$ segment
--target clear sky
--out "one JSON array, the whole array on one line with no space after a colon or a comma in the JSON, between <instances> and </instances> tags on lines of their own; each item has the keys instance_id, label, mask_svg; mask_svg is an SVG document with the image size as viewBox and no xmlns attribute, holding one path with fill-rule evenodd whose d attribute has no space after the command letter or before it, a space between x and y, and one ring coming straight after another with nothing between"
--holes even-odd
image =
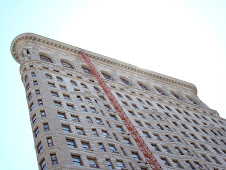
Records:
<instances>
[{"instance_id":1,"label":"clear sky","mask_svg":"<svg viewBox=\"0 0 226 170\"><path fill-rule=\"evenodd\" d=\"M45 36L65 43L79 47L144 68L190 82L196 85L198 89L198 96L211 108L217 110L222 117L226 118L226 35L226 0L220 0L139 0L135 1L117 0L108 1L104 0L60 0L41 0L37 1L31 0L24 1L2 0L0 3L0 30L1 64L0 68L1 80L1 113L0 136L1 134L0 147L1 157L0 161L1 169L8 170L38 170L35 151L33 144L33 140L24 88L22 84L19 72L19 64L14 61L10 53L10 45L14 37L22 33L30 32Z\"/></svg>"}]
</instances>

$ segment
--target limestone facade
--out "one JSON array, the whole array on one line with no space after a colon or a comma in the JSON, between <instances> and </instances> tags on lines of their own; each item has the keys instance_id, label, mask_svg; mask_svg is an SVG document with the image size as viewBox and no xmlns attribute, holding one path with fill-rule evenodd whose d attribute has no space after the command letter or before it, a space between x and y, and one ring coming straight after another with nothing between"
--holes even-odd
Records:
<instances>
[{"instance_id":1,"label":"limestone facade","mask_svg":"<svg viewBox=\"0 0 226 170\"><path fill-rule=\"evenodd\" d=\"M80 49L72 46L31 33L26 33L18 36L12 41L11 50L12 56L20 65L20 73L27 97L28 106L39 168L51 170L60 169L64 170L77 169L131 169L138 170L151 169L141 152L96 80L79 54ZM163 169L224 169L226 165L226 121L216 111L211 109L197 97L197 89L193 84L151 71L138 68L132 65L91 52L85 51L88 55L112 92L160 164Z\"/></svg>"}]
</instances>

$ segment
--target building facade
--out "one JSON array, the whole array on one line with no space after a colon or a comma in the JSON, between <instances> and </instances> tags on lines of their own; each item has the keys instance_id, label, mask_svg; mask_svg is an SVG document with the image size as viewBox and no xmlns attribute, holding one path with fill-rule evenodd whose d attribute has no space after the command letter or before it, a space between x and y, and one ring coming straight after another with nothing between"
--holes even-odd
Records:
<instances>
[{"instance_id":1,"label":"building facade","mask_svg":"<svg viewBox=\"0 0 226 170\"><path fill-rule=\"evenodd\" d=\"M41 170L47 169L52 170L60 169L64 170L77 169L126 169L143 170L152 168L146 162L144 157L110 102L79 53L79 48L72 46L31 33L26 33L18 36L12 41L11 50L12 56L20 65L20 71L23 83L25 88L38 163ZM86 51L89 57L133 124L152 152L163 169L196 169L221 170L226 167L226 120L220 117L216 111L211 109L198 98L196 88L193 84L154 72L142 69L126 63L91 52Z\"/></svg>"}]
</instances>

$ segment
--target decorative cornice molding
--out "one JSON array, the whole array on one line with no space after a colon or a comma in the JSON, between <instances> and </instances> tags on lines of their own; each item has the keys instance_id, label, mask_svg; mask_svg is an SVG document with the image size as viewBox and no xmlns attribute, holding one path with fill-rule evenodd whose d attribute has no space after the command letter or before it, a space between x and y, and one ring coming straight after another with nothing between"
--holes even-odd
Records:
<instances>
[{"instance_id":1,"label":"decorative cornice molding","mask_svg":"<svg viewBox=\"0 0 226 170\"><path fill-rule=\"evenodd\" d=\"M121 67L125 69L139 73L153 78L164 83L166 83L176 85L190 90L197 94L197 89L195 85L191 83L187 82L171 77L162 74L147 70L139 68L133 65L117 60L86 50L84 50L90 58L94 59L94 61L98 61ZM54 40L35 34L31 33L23 33L14 38L11 45L11 53L14 59L19 63L19 58L17 48L19 43L23 41L31 41L42 44L52 47L60 49L70 53L77 54L81 49L77 47L70 45Z\"/></svg>"}]
</instances>

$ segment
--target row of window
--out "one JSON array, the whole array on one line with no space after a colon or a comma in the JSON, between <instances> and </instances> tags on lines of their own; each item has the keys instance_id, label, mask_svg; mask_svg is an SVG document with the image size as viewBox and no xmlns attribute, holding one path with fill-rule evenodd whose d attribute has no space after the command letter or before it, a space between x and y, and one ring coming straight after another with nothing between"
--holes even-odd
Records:
<instances>
[{"instance_id":1,"label":"row of window","mask_svg":"<svg viewBox=\"0 0 226 170\"><path fill-rule=\"evenodd\" d=\"M61 61L62 65L62 66L73 69L75 68L70 63L65 61ZM105 72L101 72L104 77L105 78L109 80L115 81L114 80L114 78L109 74ZM128 79L121 77L120 76L121 81L125 84L131 86L132 86L132 84ZM49 57L41 55L40 58L41 60L52 63L52 61ZM155 86L154 88L155 88L158 93L162 95L166 95L166 93L160 88ZM182 100L182 97L178 94L174 92L171 91L171 92L176 99ZM85 73L92 74L92 72L86 67L82 66L82 68ZM138 81L139 86L144 90L149 90L143 83L139 82ZM189 96L186 96L189 100L191 102L194 104L197 104L197 101L196 101Z\"/></svg>"}]
</instances>

